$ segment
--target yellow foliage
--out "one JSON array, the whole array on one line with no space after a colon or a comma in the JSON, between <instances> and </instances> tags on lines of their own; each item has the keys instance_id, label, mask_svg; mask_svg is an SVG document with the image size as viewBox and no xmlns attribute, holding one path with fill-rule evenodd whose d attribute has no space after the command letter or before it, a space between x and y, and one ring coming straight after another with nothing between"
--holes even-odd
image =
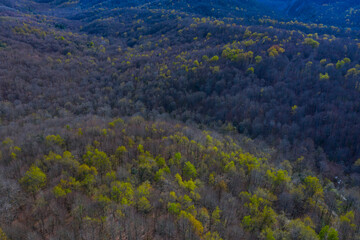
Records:
<instances>
[{"instance_id":1,"label":"yellow foliage","mask_svg":"<svg viewBox=\"0 0 360 240\"><path fill-rule=\"evenodd\" d=\"M202 236L204 229L204 228L201 222L196 219L193 215L187 212L183 211L181 211L180 214L180 218L187 219L190 223L191 224L194 231L196 235L200 236L198 237Z\"/></svg>"}]
</instances>

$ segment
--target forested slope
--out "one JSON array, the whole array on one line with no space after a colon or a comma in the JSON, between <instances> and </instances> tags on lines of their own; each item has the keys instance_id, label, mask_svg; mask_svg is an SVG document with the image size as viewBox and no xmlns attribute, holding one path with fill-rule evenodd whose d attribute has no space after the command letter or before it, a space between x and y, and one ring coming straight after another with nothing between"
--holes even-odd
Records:
<instances>
[{"instance_id":1,"label":"forested slope","mask_svg":"<svg viewBox=\"0 0 360 240\"><path fill-rule=\"evenodd\" d=\"M168 121L146 121L140 117L134 117L126 120L118 119L111 121L96 117L88 117L81 119L46 120L40 124L28 123L22 127L18 126L9 127L7 133L10 137L1 142L2 164L0 191L3 203L0 209L3 230L12 239L205 239L340 239L359 239L359 193L358 188L341 189L338 182L334 183L314 172L311 156L301 157L292 162L276 157L273 150L234 133L234 129L228 128L223 129L225 135L214 132L205 131Z\"/></svg>"},{"instance_id":2,"label":"forested slope","mask_svg":"<svg viewBox=\"0 0 360 240\"><path fill-rule=\"evenodd\" d=\"M87 8L83 11L72 12L73 7L66 8L63 2L59 11L68 18L51 17L46 15L24 14L18 11L4 10L1 27L1 101L1 118L5 121L11 121L39 111L50 116L60 116L67 113L82 114L94 113L106 116L128 115L141 112L146 115L167 113L178 119L204 123L231 122L241 132L255 138L259 137L275 144L292 144L297 140L306 141L310 139L318 146L323 148L332 161L342 162L349 168L360 156L359 95L359 44L357 38L359 32L330 26L295 22L281 22L269 19L232 18L228 19L203 18L172 10L137 8ZM51 14L45 11L41 3L39 12Z\"/></svg>"},{"instance_id":3,"label":"forested slope","mask_svg":"<svg viewBox=\"0 0 360 240\"><path fill-rule=\"evenodd\" d=\"M296 21L272 12L252 1L219 1L27 1L19 0L0 2L0 180L0 240L4 233L11 239L276 239L359 239L360 129L360 31L333 25Z\"/></svg>"}]
</instances>

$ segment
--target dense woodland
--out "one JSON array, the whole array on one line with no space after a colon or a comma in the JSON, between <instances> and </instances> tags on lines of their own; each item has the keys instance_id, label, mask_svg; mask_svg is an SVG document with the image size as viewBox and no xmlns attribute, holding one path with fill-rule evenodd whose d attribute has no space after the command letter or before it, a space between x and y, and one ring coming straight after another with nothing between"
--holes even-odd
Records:
<instances>
[{"instance_id":1,"label":"dense woodland","mask_svg":"<svg viewBox=\"0 0 360 240\"><path fill-rule=\"evenodd\" d=\"M124 120L119 118L112 121L97 117L88 117L80 119L55 119L36 122L10 127L3 133L10 136L1 143L2 165L0 192L4 203L0 209L3 231L12 239L268 239L358 239L360 215L359 187L341 187L341 180L333 182L315 172L313 157L320 153L307 154L292 161L280 159L274 150L261 143L255 142L246 137L237 135L233 128L225 127L222 133L203 131L170 121L146 121L141 117L134 117Z\"/></svg>"},{"instance_id":2,"label":"dense woodland","mask_svg":"<svg viewBox=\"0 0 360 240\"><path fill-rule=\"evenodd\" d=\"M360 239L360 40L358 7L354 6L344 26L341 13L334 21L335 4L311 23L305 14L301 20L279 15L254 1L187 1L183 0L161 1L21 1L0 2L0 239L290 239Z\"/></svg>"}]
</instances>

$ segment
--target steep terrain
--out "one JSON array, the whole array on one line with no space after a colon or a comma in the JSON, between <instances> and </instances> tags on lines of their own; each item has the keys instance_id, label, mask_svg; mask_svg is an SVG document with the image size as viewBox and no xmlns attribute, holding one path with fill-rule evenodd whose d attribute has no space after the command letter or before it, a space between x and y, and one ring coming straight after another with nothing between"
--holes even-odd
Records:
<instances>
[{"instance_id":1,"label":"steep terrain","mask_svg":"<svg viewBox=\"0 0 360 240\"><path fill-rule=\"evenodd\" d=\"M33 14L21 8L3 11L2 26L2 82L2 121L12 121L43 109L50 116L68 113L79 114L95 113L110 116L141 112L146 115L151 112L168 113L181 120L210 124L231 122L241 132L255 138L259 137L275 144L293 144L311 139L317 147L322 147L333 161L342 162L349 168L360 156L360 129L358 120L359 108L359 58L358 31L342 29L338 27L297 22L283 22L267 18L248 18L246 9L238 9L240 17L219 19L197 15L184 11L158 9L154 2L147 6L116 8L110 0L84 8L83 3L29 3L24 9L32 9Z\"/></svg>"},{"instance_id":2,"label":"steep terrain","mask_svg":"<svg viewBox=\"0 0 360 240\"><path fill-rule=\"evenodd\" d=\"M0 2L0 197L0 238L6 235L11 239L283 239L359 239L360 203L359 189L360 174L360 33L356 28L356 4L293 1L286 6L277 1L265 9L266 2L218 0L204 1L119 1L114 0L72 1L32 1L19 0ZM341 28L342 6L353 7L353 17L345 25L353 28ZM310 11L327 9L311 21Z\"/></svg>"}]
</instances>

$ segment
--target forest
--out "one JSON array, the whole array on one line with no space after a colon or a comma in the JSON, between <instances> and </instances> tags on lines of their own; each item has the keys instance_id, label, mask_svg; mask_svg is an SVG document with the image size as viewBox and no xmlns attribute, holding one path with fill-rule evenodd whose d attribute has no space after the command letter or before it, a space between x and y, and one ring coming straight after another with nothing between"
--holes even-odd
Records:
<instances>
[{"instance_id":1,"label":"forest","mask_svg":"<svg viewBox=\"0 0 360 240\"><path fill-rule=\"evenodd\" d=\"M145 0L129 1L109 0L71 1L63 0L13 1L3 0L0 7L0 240L33 239L183 239L354 240L360 240L360 98L360 53L359 4L350 0L341 3L324 1L294 1L222 0L200 1L174 0ZM273 6L281 6L286 10L274 10Z\"/></svg>"}]
</instances>

